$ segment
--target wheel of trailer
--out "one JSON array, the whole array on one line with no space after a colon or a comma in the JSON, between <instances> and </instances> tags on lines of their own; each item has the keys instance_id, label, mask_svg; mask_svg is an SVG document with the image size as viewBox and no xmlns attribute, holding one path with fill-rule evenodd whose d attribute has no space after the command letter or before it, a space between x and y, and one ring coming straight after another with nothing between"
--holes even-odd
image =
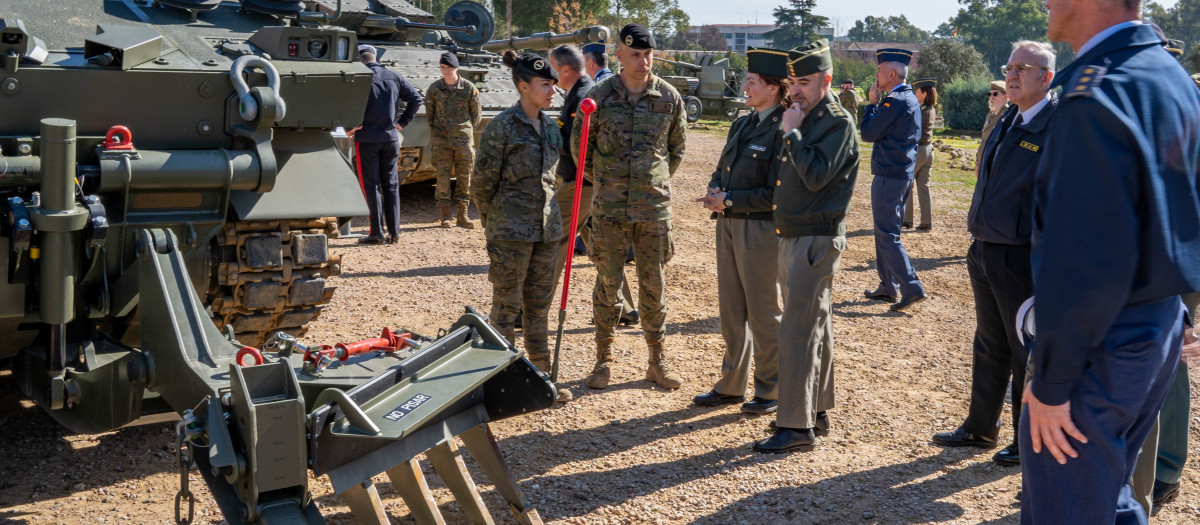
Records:
<instances>
[{"instance_id":1,"label":"wheel of trailer","mask_svg":"<svg viewBox=\"0 0 1200 525\"><path fill-rule=\"evenodd\" d=\"M302 335L332 297L335 287L328 286L328 278L340 274L340 257L329 255L327 239L335 234L338 225L335 218L247 221L230 220L215 237L210 246L208 290L206 296L214 323L223 330L225 326L232 326L238 341L245 345L257 347L273 332L283 332L297 336Z\"/></svg>"},{"instance_id":2,"label":"wheel of trailer","mask_svg":"<svg viewBox=\"0 0 1200 525\"><path fill-rule=\"evenodd\" d=\"M684 99L686 118L688 122L695 122L699 120L703 112L703 105L701 100L694 96L689 96Z\"/></svg>"}]
</instances>

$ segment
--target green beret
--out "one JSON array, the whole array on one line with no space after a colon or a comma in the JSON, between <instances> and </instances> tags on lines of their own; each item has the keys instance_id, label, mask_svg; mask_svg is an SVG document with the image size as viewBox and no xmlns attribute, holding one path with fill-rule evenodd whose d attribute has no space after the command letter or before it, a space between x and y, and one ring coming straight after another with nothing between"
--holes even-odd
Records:
<instances>
[{"instance_id":1,"label":"green beret","mask_svg":"<svg viewBox=\"0 0 1200 525\"><path fill-rule=\"evenodd\" d=\"M913 89L918 89L924 87L928 87L937 88L937 81L933 79L920 79L915 81L914 81L912 85Z\"/></svg>"},{"instance_id":2,"label":"green beret","mask_svg":"<svg viewBox=\"0 0 1200 525\"><path fill-rule=\"evenodd\" d=\"M788 77L788 69L787 65L789 57L789 52L774 49L749 47L746 53L748 61L748 72L762 75L766 75L783 78Z\"/></svg>"},{"instance_id":3,"label":"green beret","mask_svg":"<svg viewBox=\"0 0 1200 525\"><path fill-rule=\"evenodd\" d=\"M832 60L828 40L820 39L806 45L800 46L789 51L789 57L787 63L789 76L796 77L801 77L824 71L832 70Z\"/></svg>"}]
</instances>

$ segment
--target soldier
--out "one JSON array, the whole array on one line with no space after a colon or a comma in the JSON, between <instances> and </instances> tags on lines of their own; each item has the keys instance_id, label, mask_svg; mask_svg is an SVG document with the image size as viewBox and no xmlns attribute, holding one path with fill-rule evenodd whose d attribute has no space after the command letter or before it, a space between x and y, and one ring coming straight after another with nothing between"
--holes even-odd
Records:
<instances>
[{"instance_id":1,"label":"soldier","mask_svg":"<svg viewBox=\"0 0 1200 525\"><path fill-rule=\"evenodd\" d=\"M1078 58L1057 74L1050 88L1062 87L1062 99L1046 130L1047 139L1035 174L1032 245L1033 306L1024 333L1033 336L1020 439L1023 486L1022 523L1147 523L1143 507L1133 500L1129 483L1136 459L1167 393L1185 344L1193 347L1197 339L1180 296L1200 289L1200 201L1197 197L1200 184L1200 95L1150 26L1141 21L1141 2L1097 0L1048 0L1048 39L1069 43Z\"/></svg>"},{"instance_id":2,"label":"soldier","mask_svg":"<svg viewBox=\"0 0 1200 525\"><path fill-rule=\"evenodd\" d=\"M555 198L556 168L562 144L557 124L541 111L552 106L557 74L541 56L529 53L519 56L511 49L503 55L503 62L512 69L513 81L520 94L519 102L501 113L489 123L482 135L471 196L479 210L485 233L489 258L489 281L494 285L490 321L508 341L514 341L516 316L522 311L525 349L530 361L544 373L550 370L547 317L554 289L554 261L563 232L557 203ZM558 399L563 402L571 398L570 391L560 388Z\"/></svg>"},{"instance_id":3,"label":"soldier","mask_svg":"<svg viewBox=\"0 0 1200 525\"><path fill-rule=\"evenodd\" d=\"M442 77L430 85L426 97L427 117L431 132L432 153L437 174L435 197L440 209L441 227L448 228L452 226L450 219L450 206L452 199L457 211L457 227L472 229L476 226L467 218L470 175L474 159L473 147L474 129L481 121L481 108L478 89L470 82L458 74L459 64L457 57L454 53L448 51L441 54L439 66ZM451 177L456 177L453 194L451 195Z\"/></svg>"},{"instance_id":4,"label":"soldier","mask_svg":"<svg viewBox=\"0 0 1200 525\"><path fill-rule=\"evenodd\" d=\"M936 119L936 108L938 97L936 79L922 79L914 82L912 86L920 107L921 117L921 135L918 144L913 189L906 197L902 228L913 228L914 203L911 195L916 194L921 207L921 221L915 228L919 231L931 231L931 198L928 184L934 156L932 141L933 123Z\"/></svg>"},{"instance_id":5,"label":"soldier","mask_svg":"<svg viewBox=\"0 0 1200 525\"><path fill-rule=\"evenodd\" d=\"M585 68L589 76L597 83L613 75L613 73L607 66L608 61L606 45L604 41L600 41L584 45L582 49L585 59Z\"/></svg>"},{"instance_id":6,"label":"soldier","mask_svg":"<svg viewBox=\"0 0 1200 525\"><path fill-rule=\"evenodd\" d=\"M913 184L917 146L921 133L921 116L919 106L910 86L905 83L912 53L903 49L880 49L876 54L879 65L864 114L861 132L862 140L873 143L871 169L874 176L871 191L872 212L875 228L876 263L880 282L876 289L864 291L864 295L869 299L895 303L891 307L891 311L902 311L926 298L925 289L916 274L900 237L901 222L906 198Z\"/></svg>"},{"instance_id":7,"label":"soldier","mask_svg":"<svg viewBox=\"0 0 1200 525\"><path fill-rule=\"evenodd\" d=\"M857 125L857 117L860 104L862 101L860 95L855 87L855 83L853 79L845 79L841 85L841 90L838 95L839 102L850 116L855 119Z\"/></svg>"},{"instance_id":8,"label":"soldier","mask_svg":"<svg viewBox=\"0 0 1200 525\"><path fill-rule=\"evenodd\" d=\"M845 222L858 171L859 145L853 120L831 93L832 61L828 41L822 39L790 51L788 66L792 105L783 115L784 144L779 153L782 164L773 198L773 220L779 240L778 269L783 295L783 311L779 341L779 406L774 423L774 435L753 445L760 452L772 453L811 449L817 436L829 432L828 410L834 407L833 372L832 281L846 247Z\"/></svg>"},{"instance_id":9,"label":"soldier","mask_svg":"<svg viewBox=\"0 0 1200 525\"><path fill-rule=\"evenodd\" d=\"M788 52L778 50L750 48L747 52L748 72L745 88L746 104L755 112L737 120L732 127L703 201L716 220L716 253L720 319L725 348L721 369L721 377L710 392L694 397L693 402L700 407L744 402L752 356L755 369L753 399L740 407L746 413L770 413L777 409L778 345L781 312L776 257L779 243L772 222L773 196L781 163L780 156L775 154L782 146L781 114L791 102L788 92L787 69Z\"/></svg>"},{"instance_id":10,"label":"soldier","mask_svg":"<svg viewBox=\"0 0 1200 525\"><path fill-rule=\"evenodd\" d=\"M362 125L349 130L347 134L355 140L355 155L360 182L368 205L370 227L368 236L358 240L358 244L379 244L386 241L382 233L385 225L388 233L386 243L393 244L397 242L399 230L399 184L397 166L399 155L399 131L410 123L423 101L421 95L400 75L387 69L376 61L376 48L366 44L358 46L360 59L374 74ZM404 112L397 118L397 105L402 99L405 103Z\"/></svg>"},{"instance_id":11,"label":"soldier","mask_svg":"<svg viewBox=\"0 0 1200 525\"><path fill-rule=\"evenodd\" d=\"M1007 95L1005 82L998 80L991 83L988 98L989 111L985 118L985 123L981 133L981 140L976 152L976 166L977 178L979 175L983 149L992 131L1000 119L1010 106Z\"/></svg>"},{"instance_id":12,"label":"soldier","mask_svg":"<svg viewBox=\"0 0 1200 525\"><path fill-rule=\"evenodd\" d=\"M621 73L600 82L590 93L598 108L589 128L588 167L595 183L591 237L597 277L593 298L597 362L586 382L590 388L606 388L610 380L614 331L620 315L618 290L627 247L633 243L639 288L639 312L650 357L646 378L665 388L679 388L681 380L664 359L666 304L664 292L664 268L673 253L669 180L682 161L686 138L686 121L682 98L671 85L650 73L655 42L651 32L641 25L630 24L622 28L616 56L621 65ZM582 119L574 124L572 153L577 151L582 124Z\"/></svg>"}]
</instances>

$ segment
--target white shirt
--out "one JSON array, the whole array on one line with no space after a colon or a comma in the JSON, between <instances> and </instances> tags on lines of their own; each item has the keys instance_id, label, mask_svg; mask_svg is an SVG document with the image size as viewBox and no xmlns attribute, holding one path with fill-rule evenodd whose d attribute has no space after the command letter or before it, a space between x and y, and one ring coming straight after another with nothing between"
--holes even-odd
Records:
<instances>
[{"instance_id":1,"label":"white shirt","mask_svg":"<svg viewBox=\"0 0 1200 525\"><path fill-rule=\"evenodd\" d=\"M1047 93L1043 99L1025 111L1019 111L1018 118L1014 120L1013 127L1018 123L1025 123L1029 122L1047 105L1051 98L1050 93Z\"/></svg>"},{"instance_id":2,"label":"white shirt","mask_svg":"<svg viewBox=\"0 0 1200 525\"><path fill-rule=\"evenodd\" d=\"M1144 24L1141 20L1133 20L1114 25L1096 34L1075 52L1077 57L1082 56L1087 52L1095 47L1104 40L1120 30L1130 27Z\"/></svg>"}]
</instances>

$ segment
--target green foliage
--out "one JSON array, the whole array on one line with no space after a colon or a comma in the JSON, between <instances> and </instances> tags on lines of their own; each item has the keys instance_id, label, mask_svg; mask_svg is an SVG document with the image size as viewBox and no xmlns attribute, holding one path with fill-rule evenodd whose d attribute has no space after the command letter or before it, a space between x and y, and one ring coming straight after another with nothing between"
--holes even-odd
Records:
<instances>
[{"instance_id":1,"label":"green foliage","mask_svg":"<svg viewBox=\"0 0 1200 525\"><path fill-rule=\"evenodd\" d=\"M959 80L948 84L939 90L939 100L943 113L945 127L949 129L964 130L982 130L989 109L987 101L990 88L990 81L985 77Z\"/></svg>"},{"instance_id":2,"label":"green foliage","mask_svg":"<svg viewBox=\"0 0 1200 525\"><path fill-rule=\"evenodd\" d=\"M764 34L767 39L772 42L772 46L777 49L789 49L806 44L810 41L810 35L814 34L816 30L827 25L829 21L827 17L812 14L812 10L816 7L816 0L788 0L787 4L776 7L773 12L777 28Z\"/></svg>"},{"instance_id":3,"label":"green foliage","mask_svg":"<svg viewBox=\"0 0 1200 525\"><path fill-rule=\"evenodd\" d=\"M957 30L957 36L977 50L982 56L988 72L998 75L1000 66L1006 63L1011 51L1011 43L1024 39L1044 41L1048 17L1043 0L958 0L964 7L953 17L935 31L934 36L948 38ZM1065 63L1061 56L1059 63Z\"/></svg>"},{"instance_id":4,"label":"green foliage","mask_svg":"<svg viewBox=\"0 0 1200 525\"><path fill-rule=\"evenodd\" d=\"M852 41L865 42L925 43L931 38L929 32L912 25L905 15L898 16L881 17L867 16L862 20L856 21L854 27L850 28L847 34L848 39Z\"/></svg>"},{"instance_id":5,"label":"green foliage","mask_svg":"<svg viewBox=\"0 0 1200 525\"><path fill-rule=\"evenodd\" d=\"M954 39L938 39L921 50L918 62L918 70L910 77L910 81L920 78L932 78L944 84L961 79L967 79L979 77L990 78L982 57L974 48Z\"/></svg>"},{"instance_id":6,"label":"green foliage","mask_svg":"<svg viewBox=\"0 0 1200 525\"><path fill-rule=\"evenodd\" d=\"M607 10L599 19L613 31L618 32L625 24L636 23L646 26L652 31L659 42L666 43L677 34L686 32L690 24L690 18L679 6L678 0L603 0L607 6Z\"/></svg>"},{"instance_id":7,"label":"green foliage","mask_svg":"<svg viewBox=\"0 0 1200 525\"><path fill-rule=\"evenodd\" d=\"M835 89L840 87L841 82L847 79L854 79L856 88L862 93L864 87L874 84L874 76L877 66L854 57L839 57L835 55L832 60L833 62L833 83Z\"/></svg>"},{"instance_id":8,"label":"green foliage","mask_svg":"<svg viewBox=\"0 0 1200 525\"><path fill-rule=\"evenodd\" d=\"M728 46L725 38L715 25L703 25L694 32L690 30L677 34L671 48L679 50L688 49L692 49L714 51L726 51Z\"/></svg>"},{"instance_id":9,"label":"green foliage","mask_svg":"<svg viewBox=\"0 0 1200 525\"><path fill-rule=\"evenodd\" d=\"M1200 72L1200 0L1179 0L1172 8L1166 9L1156 2L1147 3L1144 7L1143 13L1146 18L1155 22L1161 27L1168 38L1181 40L1185 42L1185 55L1181 61L1186 69L1191 73Z\"/></svg>"}]
</instances>

